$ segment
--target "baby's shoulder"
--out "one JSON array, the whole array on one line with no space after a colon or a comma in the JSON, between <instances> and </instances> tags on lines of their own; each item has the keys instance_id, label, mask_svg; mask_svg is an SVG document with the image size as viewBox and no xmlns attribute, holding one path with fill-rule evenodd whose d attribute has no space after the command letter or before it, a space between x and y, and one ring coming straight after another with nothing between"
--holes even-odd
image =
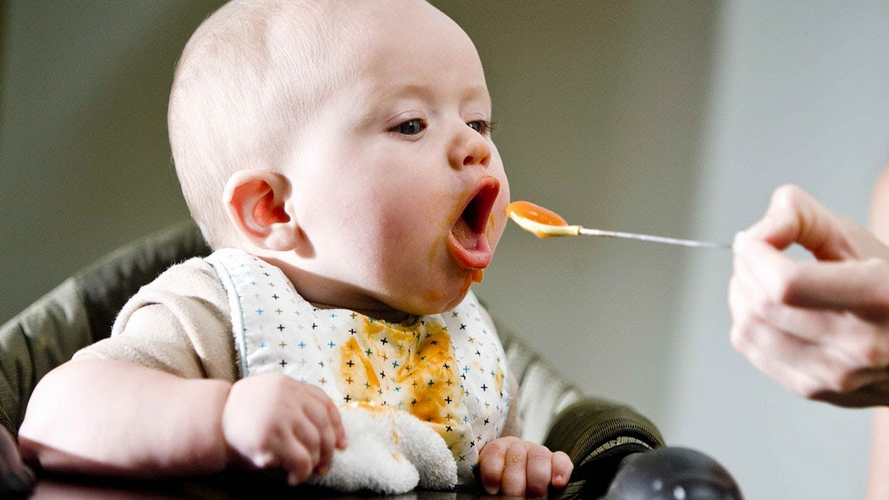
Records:
<instances>
[{"instance_id":1,"label":"baby's shoulder","mask_svg":"<svg viewBox=\"0 0 889 500\"><path fill-rule=\"evenodd\" d=\"M147 285L143 289L162 291L161 290L173 291L178 294L193 296L199 296L208 293L214 294L225 293L224 288L212 266L203 257L194 257L169 267L153 281Z\"/></svg>"},{"instance_id":2,"label":"baby's shoulder","mask_svg":"<svg viewBox=\"0 0 889 500\"><path fill-rule=\"evenodd\" d=\"M228 311L228 299L226 291L212 266L203 258L195 257L169 267L152 281L138 290L127 302L121 314L155 304L164 305L173 310L178 310L187 305L189 309L204 309L208 308L221 311Z\"/></svg>"}]
</instances>

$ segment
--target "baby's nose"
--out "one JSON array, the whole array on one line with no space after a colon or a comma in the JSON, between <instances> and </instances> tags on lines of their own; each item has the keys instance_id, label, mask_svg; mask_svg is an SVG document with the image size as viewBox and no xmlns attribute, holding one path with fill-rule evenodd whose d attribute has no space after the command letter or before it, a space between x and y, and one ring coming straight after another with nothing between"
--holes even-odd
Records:
<instances>
[{"instance_id":1,"label":"baby's nose","mask_svg":"<svg viewBox=\"0 0 889 500\"><path fill-rule=\"evenodd\" d=\"M485 137L467 125L465 131L461 131L455 138L450 152L451 158L451 164L456 168L461 168L476 165L480 165L486 169L489 165L491 157L491 149Z\"/></svg>"}]
</instances>

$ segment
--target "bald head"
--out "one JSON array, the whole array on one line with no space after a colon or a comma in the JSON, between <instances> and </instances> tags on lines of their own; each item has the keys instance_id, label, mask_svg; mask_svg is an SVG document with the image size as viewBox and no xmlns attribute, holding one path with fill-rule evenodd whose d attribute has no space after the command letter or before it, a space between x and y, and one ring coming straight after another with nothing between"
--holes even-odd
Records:
<instances>
[{"instance_id":1,"label":"bald head","mask_svg":"<svg viewBox=\"0 0 889 500\"><path fill-rule=\"evenodd\" d=\"M247 168L275 169L285 155L301 138L303 127L324 100L355 72L357 54L351 41L362 30L358 6L372 2L325 0L234 0L218 10L199 27L188 42L179 61L169 103L168 124L173 157L183 192L192 215L213 247L237 246L228 233L228 218L221 199L225 183L234 172Z\"/></svg>"},{"instance_id":2,"label":"bald head","mask_svg":"<svg viewBox=\"0 0 889 500\"><path fill-rule=\"evenodd\" d=\"M308 124L340 89L359 80L362 72L398 54L386 50L387 44L413 44L416 40L400 37L403 28L420 22L432 24L423 34L432 35L432 26L459 32L468 44L472 43L453 21L424 0L232 0L209 17L193 34L183 52L176 71L169 104L168 127L176 170L189 210L212 248L241 246L229 220L222 196L228 179L239 170L255 168L278 171L305 139Z\"/></svg>"}]
</instances>

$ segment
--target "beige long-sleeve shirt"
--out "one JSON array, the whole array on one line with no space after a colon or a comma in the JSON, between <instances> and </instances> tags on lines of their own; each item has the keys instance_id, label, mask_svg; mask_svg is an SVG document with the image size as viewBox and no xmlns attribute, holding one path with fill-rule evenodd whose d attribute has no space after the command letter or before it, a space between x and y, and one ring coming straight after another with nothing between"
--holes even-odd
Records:
<instances>
[{"instance_id":1,"label":"beige long-sleeve shirt","mask_svg":"<svg viewBox=\"0 0 889 500\"><path fill-rule=\"evenodd\" d=\"M170 268L151 283L145 286L127 302L115 321L111 337L96 343L76 353L75 358L86 355L131 362L186 378L216 378L234 382L238 379L237 360L232 335L231 313L226 292L212 267L201 258L194 258Z\"/></svg>"}]
</instances>

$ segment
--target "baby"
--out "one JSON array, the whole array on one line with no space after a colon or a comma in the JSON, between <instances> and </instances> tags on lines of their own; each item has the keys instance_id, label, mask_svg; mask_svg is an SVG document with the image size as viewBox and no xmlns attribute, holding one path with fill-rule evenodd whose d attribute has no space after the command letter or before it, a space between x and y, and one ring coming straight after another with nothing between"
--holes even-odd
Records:
<instances>
[{"instance_id":1,"label":"baby","mask_svg":"<svg viewBox=\"0 0 889 500\"><path fill-rule=\"evenodd\" d=\"M573 467L567 455L510 436L517 431L515 390L491 321L468 289L481 279L504 229L509 190L502 162L490 136L491 104L480 59L469 37L450 19L423 0L233 0L204 22L187 44L176 72L169 107L169 131L177 172L187 204L215 254L176 265L132 298L118 317L111 338L93 345L45 377L32 395L19 440L25 457L47 469L122 476L153 477L214 473L232 467L284 469L292 485L327 474L334 456L349 448L340 410L357 405L412 415L434 431L453 456L462 483L477 475L488 493L535 496L566 485Z\"/></svg>"}]
</instances>

